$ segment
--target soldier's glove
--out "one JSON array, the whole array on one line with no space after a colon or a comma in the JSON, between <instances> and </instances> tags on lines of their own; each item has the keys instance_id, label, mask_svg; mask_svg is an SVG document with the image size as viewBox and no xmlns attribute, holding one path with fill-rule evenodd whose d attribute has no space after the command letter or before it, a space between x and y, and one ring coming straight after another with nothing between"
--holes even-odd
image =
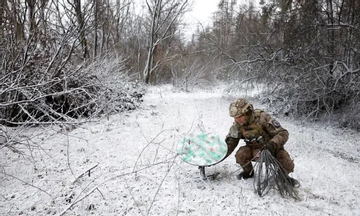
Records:
<instances>
[{"instance_id":1,"label":"soldier's glove","mask_svg":"<svg viewBox=\"0 0 360 216\"><path fill-rule=\"evenodd\" d=\"M268 150L269 150L270 153L274 156L275 156L275 143L271 142L269 142L263 147Z\"/></svg>"}]
</instances>

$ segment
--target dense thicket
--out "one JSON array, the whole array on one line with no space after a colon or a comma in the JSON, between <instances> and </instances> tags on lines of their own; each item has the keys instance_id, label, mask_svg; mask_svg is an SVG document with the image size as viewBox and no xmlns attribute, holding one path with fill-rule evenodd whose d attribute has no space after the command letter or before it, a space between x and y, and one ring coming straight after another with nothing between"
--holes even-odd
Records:
<instances>
[{"instance_id":1,"label":"dense thicket","mask_svg":"<svg viewBox=\"0 0 360 216\"><path fill-rule=\"evenodd\" d=\"M268 102L286 115L307 117L313 119L335 116L343 126L360 129L360 61L359 57L360 3L355 0L264 0L240 6L236 0L219 0L217 11L213 14L211 26L199 25L190 40L184 37L184 15L191 7L189 0L146 0L141 8L138 1L81 0L28 0L24 1L7 0L0 3L0 55L1 59L0 96L1 123L16 124L24 122L65 121L84 116L94 116L110 110L116 111L118 107L135 107L144 92L128 87L133 82L151 84L172 83L175 87L187 90L192 86L211 83L218 79L228 81L235 89L241 83L261 83L268 87ZM106 76L100 74L106 70Z\"/></svg>"},{"instance_id":2,"label":"dense thicket","mask_svg":"<svg viewBox=\"0 0 360 216\"><path fill-rule=\"evenodd\" d=\"M84 117L89 118L121 111L135 109L141 103L144 90L131 73L126 69L127 59L125 50L114 52L116 46L121 46L120 42L124 19L130 2L118 1L115 8L110 10L111 5L106 1L82 1L78 0L68 1L52 1L44 0L40 1L28 0L24 2L13 0L1 1L0 14L0 54L1 58L0 79L0 123L9 126L42 124L47 123L72 123L77 119ZM116 24L107 21L112 17L122 21ZM112 39L108 35L111 31L115 31ZM100 13L105 15L100 18Z\"/></svg>"},{"instance_id":3,"label":"dense thicket","mask_svg":"<svg viewBox=\"0 0 360 216\"><path fill-rule=\"evenodd\" d=\"M253 5L243 6L238 10L234 9L235 1L221 0L218 11L214 16L214 23L211 30L202 32L199 37L199 43L209 43L212 47L212 55L221 55L223 64L228 66L223 71L232 79L239 81L256 82L264 84L268 87L267 102L275 107L277 111L289 115L307 117L312 120L327 117L335 119L342 125L360 129L360 63L359 49L360 45L360 2L352 0L326 0L300 1L282 0L260 1L260 10L256 10Z\"/></svg>"}]
</instances>

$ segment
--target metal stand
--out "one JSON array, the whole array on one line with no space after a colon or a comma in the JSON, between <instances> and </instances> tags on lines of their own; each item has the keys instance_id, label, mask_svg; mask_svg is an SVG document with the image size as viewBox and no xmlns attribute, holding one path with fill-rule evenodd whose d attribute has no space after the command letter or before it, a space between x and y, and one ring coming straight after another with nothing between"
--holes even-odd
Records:
<instances>
[{"instance_id":1,"label":"metal stand","mask_svg":"<svg viewBox=\"0 0 360 216\"><path fill-rule=\"evenodd\" d=\"M199 167L201 178L202 176L202 180L214 180L218 177L220 173L218 172L215 173L207 176L205 172L205 167L207 166L199 166L198 169ZM208 165L207 167L209 167Z\"/></svg>"},{"instance_id":2,"label":"metal stand","mask_svg":"<svg viewBox=\"0 0 360 216\"><path fill-rule=\"evenodd\" d=\"M200 171L200 174L203 180L206 180L207 178L206 174L205 173L205 166L200 166L198 167Z\"/></svg>"}]
</instances>

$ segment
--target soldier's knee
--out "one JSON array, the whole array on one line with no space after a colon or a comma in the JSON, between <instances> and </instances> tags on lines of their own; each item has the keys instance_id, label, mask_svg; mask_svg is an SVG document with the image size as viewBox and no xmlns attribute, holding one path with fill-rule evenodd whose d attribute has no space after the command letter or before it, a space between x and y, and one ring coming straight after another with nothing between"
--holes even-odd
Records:
<instances>
[{"instance_id":1,"label":"soldier's knee","mask_svg":"<svg viewBox=\"0 0 360 216\"><path fill-rule=\"evenodd\" d=\"M294 171L294 167L295 165L288 152L284 150L280 150L276 155L276 157L277 159L285 170L286 171L289 173L293 172Z\"/></svg>"},{"instance_id":2,"label":"soldier's knee","mask_svg":"<svg viewBox=\"0 0 360 216\"><path fill-rule=\"evenodd\" d=\"M252 154L251 149L249 149L246 147L241 147L237 152L235 155L236 161L238 164L243 165L247 163L247 162L251 160L252 156Z\"/></svg>"}]
</instances>

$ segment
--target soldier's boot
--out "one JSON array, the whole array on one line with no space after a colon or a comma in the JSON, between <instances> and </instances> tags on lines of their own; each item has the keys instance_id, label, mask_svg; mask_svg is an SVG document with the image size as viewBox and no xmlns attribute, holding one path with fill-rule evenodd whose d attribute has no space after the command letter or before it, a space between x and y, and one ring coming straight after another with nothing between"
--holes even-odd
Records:
<instances>
[{"instance_id":1,"label":"soldier's boot","mask_svg":"<svg viewBox=\"0 0 360 216\"><path fill-rule=\"evenodd\" d=\"M237 175L237 177L239 180L244 179L252 178L254 175L253 169L252 171L248 172L244 171Z\"/></svg>"},{"instance_id":2,"label":"soldier's boot","mask_svg":"<svg viewBox=\"0 0 360 216\"><path fill-rule=\"evenodd\" d=\"M299 181L293 178L288 176L288 179L292 187L297 188L301 187L300 186L300 185Z\"/></svg>"},{"instance_id":3,"label":"soldier's boot","mask_svg":"<svg viewBox=\"0 0 360 216\"><path fill-rule=\"evenodd\" d=\"M242 167L243 171L239 174L237 176L238 179L246 179L250 178L254 176L253 167L251 162L252 156L253 158L252 152L252 148L248 146L244 146L240 147L235 156L236 160L237 163Z\"/></svg>"}]
</instances>

